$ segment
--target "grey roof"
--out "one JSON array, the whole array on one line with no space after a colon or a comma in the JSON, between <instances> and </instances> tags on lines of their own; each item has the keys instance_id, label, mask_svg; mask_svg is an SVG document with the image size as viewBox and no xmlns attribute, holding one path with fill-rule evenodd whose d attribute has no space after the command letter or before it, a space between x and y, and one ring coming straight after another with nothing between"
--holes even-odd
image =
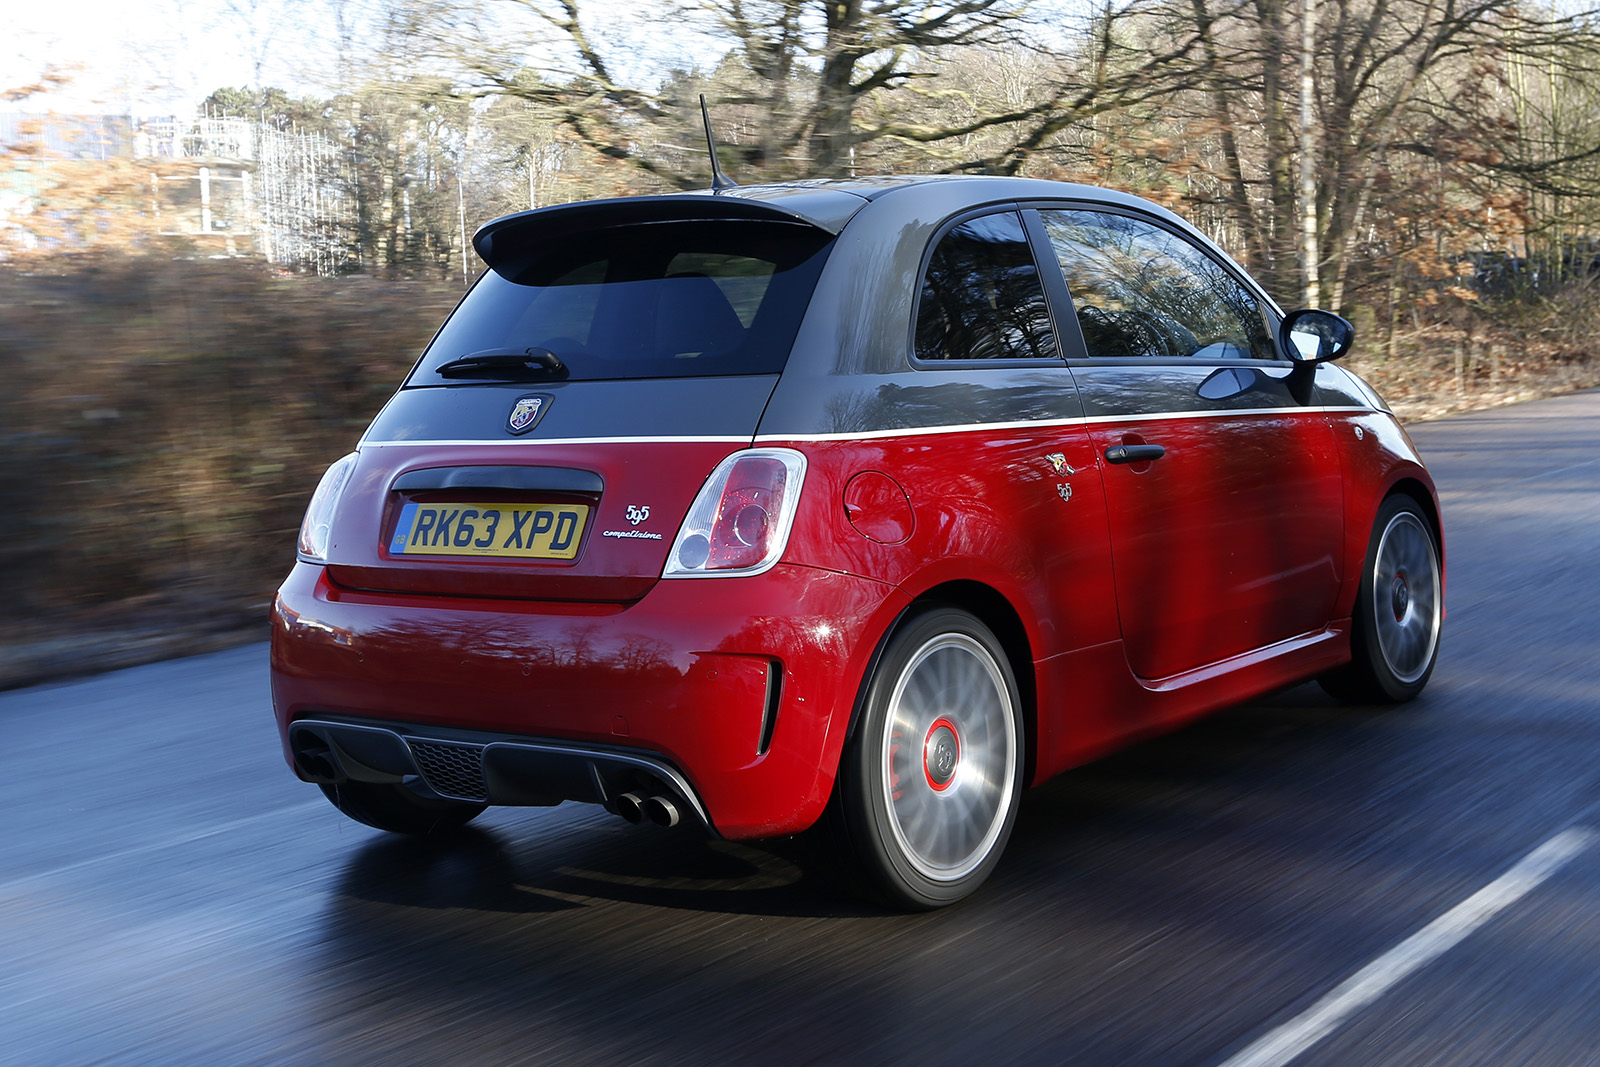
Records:
<instances>
[{"instance_id":1,"label":"grey roof","mask_svg":"<svg viewBox=\"0 0 1600 1067\"><path fill-rule=\"evenodd\" d=\"M863 203L854 201L876 201L893 192L937 184L964 189L975 205L987 201L1040 199L1045 200L1082 199L1123 206L1172 219L1178 218L1165 208L1135 195L1102 187L1040 179L1006 176L953 174L928 175L890 175L802 180L734 187L717 192L707 189L679 195L696 197L711 196L765 202L836 234Z\"/></svg>"},{"instance_id":2,"label":"grey roof","mask_svg":"<svg viewBox=\"0 0 1600 1067\"><path fill-rule=\"evenodd\" d=\"M490 221L472 239L481 256L493 265L502 255L514 233L532 226L547 234L584 228L601 217L707 217L785 218L801 221L837 235L861 208L896 191L932 185L961 186L975 204L996 200L1057 199L1086 199L1121 205L1172 218L1171 212L1142 198L1098 187L1028 178L970 175L904 175L802 180L675 193L585 201L528 211ZM712 207L708 200L720 201L721 207Z\"/></svg>"}]
</instances>

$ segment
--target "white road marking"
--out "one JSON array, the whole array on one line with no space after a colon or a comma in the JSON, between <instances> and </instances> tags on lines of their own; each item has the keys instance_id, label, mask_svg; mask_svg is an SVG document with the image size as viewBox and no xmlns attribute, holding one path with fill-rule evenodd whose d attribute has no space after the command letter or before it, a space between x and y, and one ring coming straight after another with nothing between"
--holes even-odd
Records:
<instances>
[{"instance_id":1,"label":"white road marking","mask_svg":"<svg viewBox=\"0 0 1600 1067\"><path fill-rule=\"evenodd\" d=\"M1474 495L1480 495L1485 492L1511 486L1557 476L1592 466L1600 462L1600 458L1597 458L1542 472L1502 482L1489 484L1474 490Z\"/></svg>"},{"instance_id":2,"label":"white road marking","mask_svg":"<svg viewBox=\"0 0 1600 1067\"><path fill-rule=\"evenodd\" d=\"M254 823L327 807L326 801L305 802L178 834L173 834L158 840L100 855L0 882L0 894L34 883L45 881L89 867L119 860L135 855L178 847L235 830Z\"/></svg>"},{"instance_id":3,"label":"white road marking","mask_svg":"<svg viewBox=\"0 0 1600 1067\"><path fill-rule=\"evenodd\" d=\"M1588 828L1574 827L1561 832L1531 852L1507 872L1416 933L1363 967L1304 1013L1267 1034L1225 1062L1221 1067L1282 1067L1328 1035L1353 1014L1373 1002L1401 980L1438 957L1551 876L1600 837Z\"/></svg>"}]
</instances>

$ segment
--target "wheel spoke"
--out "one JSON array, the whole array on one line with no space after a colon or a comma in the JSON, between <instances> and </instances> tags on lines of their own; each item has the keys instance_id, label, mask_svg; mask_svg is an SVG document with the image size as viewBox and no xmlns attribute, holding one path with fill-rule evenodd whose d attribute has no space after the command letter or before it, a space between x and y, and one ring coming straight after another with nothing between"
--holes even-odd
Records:
<instances>
[{"instance_id":1,"label":"wheel spoke","mask_svg":"<svg viewBox=\"0 0 1600 1067\"><path fill-rule=\"evenodd\" d=\"M911 658L891 697L885 741L886 796L893 833L911 864L930 879L954 880L968 873L988 856L1007 819L1018 752L1010 694L998 664L986 647L966 634L949 632L930 640ZM958 762L953 777L935 784L926 763L932 731L946 723L957 739Z\"/></svg>"},{"instance_id":2,"label":"wheel spoke","mask_svg":"<svg viewBox=\"0 0 1600 1067\"><path fill-rule=\"evenodd\" d=\"M1372 578L1372 618L1380 651L1392 674L1403 683L1413 683L1425 673L1436 646L1440 620L1438 608L1439 566L1431 537L1415 513L1404 511L1395 514L1381 534L1375 557Z\"/></svg>"}]
</instances>

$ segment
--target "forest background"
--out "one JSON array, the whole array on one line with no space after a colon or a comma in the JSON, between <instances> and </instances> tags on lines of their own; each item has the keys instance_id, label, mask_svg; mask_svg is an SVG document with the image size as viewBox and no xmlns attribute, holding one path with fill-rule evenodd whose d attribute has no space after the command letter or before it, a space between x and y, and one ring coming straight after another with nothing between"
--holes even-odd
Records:
<instances>
[{"instance_id":1,"label":"forest background","mask_svg":"<svg viewBox=\"0 0 1600 1067\"><path fill-rule=\"evenodd\" d=\"M465 243L475 226L510 211L594 197L697 188L710 184L697 96L709 98L724 169L739 182L902 173L1001 173L1090 182L1133 192L1174 208L1218 240L1286 305L1335 308L1357 324L1358 348L1347 362L1381 388L1404 416L1415 417L1600 384L1600 22L1593 12L1518 0L1122 0L1030 6L1013 0L658 0L623 17L607 0L222 0L254 72L247 84L211 91L198 114L319 137L338 157L330 188L351 210L317 232L320 271L214 256L214 248L167 231L149 205L156 159L54 159L23 122L0 147L0 176L26 174L31 202L0 214L0 580L13 610L0 623L0 686L260 637L270 592L290 564L300 513L324 466L349 449L478 268ZM309 3L329 24L316 87L266 85L265 71L284 68L284 20ZM75 72L41 61L37 80L5 93L15 110L70 82Z\"/></svg>"}]
</instances>

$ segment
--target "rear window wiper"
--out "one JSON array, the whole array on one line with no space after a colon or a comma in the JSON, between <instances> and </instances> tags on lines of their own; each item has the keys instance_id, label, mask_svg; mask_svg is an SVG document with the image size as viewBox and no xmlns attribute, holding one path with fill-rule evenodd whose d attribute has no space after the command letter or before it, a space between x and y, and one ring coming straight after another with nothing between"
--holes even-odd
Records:
<instances>
[{"instance_id":1,"label":"rear window wiper","mask_svg":"<svg viewBox=\"0 0 1600 1067\"><path fill-rule=\"evenodd\" d=\"M538 347L530 347L522 350L506 349L489 349L471 353L445 363L435 368L435 373L445 378L483 378L516 379L527 377L566 377L567 367L553 351Z\"/></svg>"}]
</instances>

